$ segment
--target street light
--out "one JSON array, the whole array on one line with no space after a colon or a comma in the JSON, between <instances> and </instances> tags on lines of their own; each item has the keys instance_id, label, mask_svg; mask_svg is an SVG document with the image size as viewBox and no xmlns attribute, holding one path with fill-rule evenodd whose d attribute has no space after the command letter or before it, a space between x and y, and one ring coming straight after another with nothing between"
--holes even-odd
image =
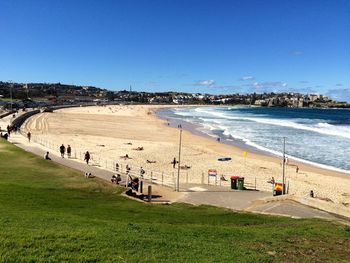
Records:
<instances>
[{"instance_id":1,"label":"street light","mask_svg":"<svg viewBox=\"0 0 350 263\"><path fill-rule=\"evenodd\" d=\"M180 123L178 126L178 127L180 130L179 146L179 150L178 163L178 168L177 183L177 191L179 192L180 187L179 189L180 173L180 167L181 155L181 151L182 135L182 127Z\"/></svg>"},{"instance_id":2,"label":"street light","mask_svg":"<svg viewBox=\"0 0 350 263\"><path fill-rule=\"evenodd\" d=\"M27 99L29 100L29 92L28 85L26 82L25 87L27 95Z\"/></svg>"},{"instance_id":3,"label":"street light","mask_svg":"<svg viewBox=\"0 0 350 263\"><path fill-rule=\"evenodd\" d=\"M285 192L285 160L286 162L285 155L285 145L286 137L283 137L283 164L282 162L283 166L282 179L282 193L284 196Z\"/></svg>"},{"instance_id":4,"label":"street light","mask_svg":"<svg viewBox=\"0 0 350 263\"><path fill-rule=\"evenodd\" d=\"M12 102L13 104L12 97L12 80L9 80L10 88L10 102L11 100L10 107L10 112L12 112L13 108Z\"/></svg>"}]
</instances>

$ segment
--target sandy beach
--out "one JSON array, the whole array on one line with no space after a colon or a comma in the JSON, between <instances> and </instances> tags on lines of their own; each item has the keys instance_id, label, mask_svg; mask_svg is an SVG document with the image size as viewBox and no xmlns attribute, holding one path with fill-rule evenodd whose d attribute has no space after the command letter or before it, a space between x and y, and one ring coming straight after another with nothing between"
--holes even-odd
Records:
<instances>
[{"instance_id":1,"label":"sandy beach","mask_svg":"<svg viewBox=\"0 0 350 263\"><path fill-rule=\"evenodd\" d=\"M152 172L153 176L160 178L161 174L171 179L178 173L171 163L174 157L178 160L179 140L179 130L168 126L166 121L160 119L155 115L156 110L164 106L135 105L135 106L103 106L71 108L57 111L53 113L42 113L34 116L27 121L23 127L24 130L30 130L34 137L53 145L70 144L73 150L72 155L81 160L85 151L89 150L93 158L92 163L113 167L117 162L122 168L129 164L133 172L137 174L141 166L148 173ZM219 176L223 174L228 180L231 175L243 176L248 184L256 184L258 190L270 190L272 186L266 182L273 177L277 181L281 181L282 175L281 159L275 157L257 153L248 152L247 157L243 156L243 149L217 142L214 139L196 135L185 129L182 134L182 144L181 165L191 167L187 169L181 169L181 182L207 183L207 178L208 169L216 169ZM307 197L312 189L317 198L336 208L350 209L350 175L289 161L286 170L286 179L289 185L289 193L298 197ZM218 157L228 156L232 157L232 161L222 162L217 161ZM127 153L130 159L122 159ZM143 147L143 150L135 150L139 147ZM296 165L300 166L297 174ZM228 186L229 182L221 182ZM147 160L155 162L149 164Z\"/></svg>"}]
</instances>

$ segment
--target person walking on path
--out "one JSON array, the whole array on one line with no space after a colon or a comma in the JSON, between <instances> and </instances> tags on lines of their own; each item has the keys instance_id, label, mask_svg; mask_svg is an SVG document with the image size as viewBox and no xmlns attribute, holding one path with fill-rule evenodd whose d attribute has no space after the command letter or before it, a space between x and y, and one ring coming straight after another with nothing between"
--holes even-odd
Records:
<instances>
[{"instance_id":1,"label":"person walking on path","mask_svg":"<svg viewBox=\"0 0 350 263\"><path fill-rule=\"evenodd\" d=\"M84 161L85 160L87 164L89 164L90 156L89 150L88 152L87 150L84 157Z\"/></svg>"},{"instance_id":2,"label":"person walking on path","mask_svg":"<svg viewBox=\"0 0 350 263\"><path fill-rule=\"evenodd\" d=\"M64 145L62 144L60 147L60 149L61 157L64 158L64 156L66 149Z\"/></svg>"},{"instance_id":3,"label":"person walking on path","mask_svg":"<svg viewBox=\"0 0 350 263\"><path fill-rule=\"evenodd\" d=\"M67 147L67 154L68 158L71 158L71 147L69 144Z\"/></svg>"},{"instance_id":4,"label":"person walking on path","mask_svg":"<svg viewBox=\"0 0 350 263\"><path fill-rule=\"evenodd\" d=\"M31 132L28 132L27 135L28 140L30 143L31 139Z\"/></svg>"}]
</instances>

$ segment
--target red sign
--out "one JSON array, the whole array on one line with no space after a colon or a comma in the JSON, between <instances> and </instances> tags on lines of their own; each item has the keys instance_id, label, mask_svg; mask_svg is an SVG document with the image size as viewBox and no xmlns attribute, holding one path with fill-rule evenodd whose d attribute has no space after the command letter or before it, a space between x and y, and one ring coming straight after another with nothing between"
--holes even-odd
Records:
<instances>
[{"instance_id":1,"label":"red sign","mask_svg":"<svg viewBox=\"0 0 350 263\"><path fill-rule=\"evenodd\" d=\"M209 169L208 172L208 176L217 176L217 170L215 169Z\"/></svg>"}]
</instances>

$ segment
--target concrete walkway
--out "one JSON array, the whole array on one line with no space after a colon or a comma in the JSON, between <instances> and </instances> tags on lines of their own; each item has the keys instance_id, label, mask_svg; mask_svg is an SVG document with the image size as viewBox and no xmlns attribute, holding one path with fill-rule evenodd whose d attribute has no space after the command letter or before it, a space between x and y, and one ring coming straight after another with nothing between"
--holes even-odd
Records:
<instances>
[{"instance_id":1,"label":"concrete walkway","mask_svg":"<svg viewBox=\"0 0 350 263\"><path fill-rule=\"evenodd\" d=\"M188 203L196 205L211 205L235 210L277 215L281 215L302 218L322 218L334 220L340 219L332 214L291 201L264 201L272 198L272 194L268 192L256 191L240 191L232 190L227 187L221 186L215 186L195 184L182 184L180 188L180 193L174 192L174 190L167 187L157 186L146 180L144 188L145 190L148 184L152 184L155 190L154 193L164 195L160 201L174 201ZM81 171L82 175L86 172L90 172L97 177L109 181L114 173L94 166L88 165L80 160L74 159L61 158L58 152L53 152L38 144L34 143L29 143L25 137L19 134L12 134L8 141L27 151L43 157L46 151L50 151L50 156L53 161L68 167ZM5 127L6 121L10 120L10 116L8 120L4 119L0 122L1 126Z\"/></svg>"},{"instance_id":2,"label":"concrete walkway","mask_svg":"<svg viewBox=\"0 0 350 263\"><path fill-rule=\"evenodd\" d=\"M273 214L290 215L296 218L323 218L332 220L336 220L341 219L327 212L306 206L296 202L288 200L284 200L286 201L269 202L256 205L254 204L250 207L245 210L249 211L269 214Z\"/></svg>"},{"instance_id":3,"label":"concrete walkway","mask_svg":"<svg viewBox=\"0 0 350 263\"><path fill-rule=\"evenodd\" d=\"M202 185L183 185L180 190L187 193L178 201L197 205L206 204L235 210L267 214L290 216L296 218L320 218L337 220L338 217L327 212L307 206L301 204L293 201L283 200L274 201L272 193L268 192L248 190L247 191L231 190L226 187Z\"/></svg>"}]
</instances>

